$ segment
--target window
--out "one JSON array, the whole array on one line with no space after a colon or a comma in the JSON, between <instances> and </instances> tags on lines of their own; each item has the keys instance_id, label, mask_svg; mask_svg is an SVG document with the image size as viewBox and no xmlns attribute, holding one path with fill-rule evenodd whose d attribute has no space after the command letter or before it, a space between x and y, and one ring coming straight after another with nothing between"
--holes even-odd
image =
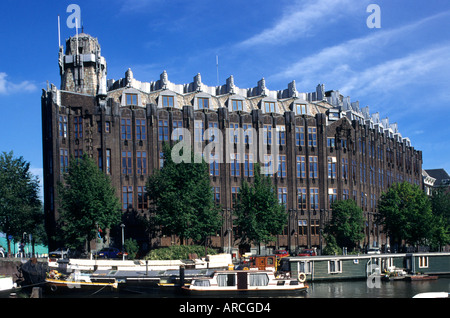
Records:
<instances>
[{"instance_id":1,"label":"window","mask_svg":"<svg viewBox=\"0 0 450 318\"><path fill-rule=\"evenodd\" d=\"M318 210L319 208L319 203L318 188L310 188L310 209L313 210Z\"/></svg>"},{"instance_id":2,"label":"window","mask_svg":"<svg viewBox=\"0 0 450 318\"><path fill-rule=\"evenodd\" d=\"M271 113L275 112L275 102L264 102L264 107L265 113Z\"/></svg>"},{"instance_id":3,"label":"window","mask_svg":"<svg viewBox=\"0 0 450 318\"><path fill-rule=\"evenodd\" d=\"M110 133L111 129L110 128L111 126L109 121L106 121L105 124L105 131L106 133Z\"/></svg>"},{"instance_id":4,"label":"window","mask_svg":"<svg viewBox=\"0 0 450 318\"><path fill-rule=\"evenodd\" d=\"M74 117L74 133L75 139L81 139L83 136L83 121L81 116L76 116L78 117Z\"/></svg>"},{"instance_id":5,"label":"window","mask_svg":"<svg viewBox=\"0 0 450 318\"><path fill-rule=\"evenodd\" d=\"M241 100L232 100L232 110L235 111L242 111L243 109L243 101Z\"/></svg>"},{"instance_id":6,"label":"window","mask_svg":"<svg viewBox=\"0 0 450 318\"><path fill-rule=\"evenodd\" d=\"M295 138L296 146L304 146L305 144L304 127L296 127L295 130Z\"/></svg>"},{"instance_id":7,"label":"window","mask_svg":"<svg viewBox=\"0 0 450 318\"><path fill-rule=\"evenodd\" d=\"M61 173L63 173L67 172L68 168L68 163L69 165L68 158L68 150L66 149L60 149L60 167Z\"/></svg>"},{"instance_id":8,"label":"window","mask_svg":"<svg viewBox=\"0 0 450 318\"><path fill-rule=\"evenodd\" d=\"M231 144L236 143L237 145L238 141L238 137L239 133L238 127L239 129L239 124L237 123L230 123L230 128L229 132L230 136L230 142Z\"/></svg>"},{"instance_id":9,"label":"window","mask_svg":"<svg viewBox=\"0 0 450 318\"><path fill-rule=\"evenodd\" d=\"M341 139L341 146L343 149L347 149L347 140L345 139Z\"/></svg>"},{"instance_id":10,"label":"window","mask_svg":"<svg viewBox=\"0 0 450 318\"><path fill-rule=\"evenodd\" d=\"M215 139L217 143L219 139L218 135L219 133L218 127L218 123L216 122L210 122L208 126L209 126L209 141L212 142L213 142Z\"/></svg>"},{"instance_id":11,"label":"window","mask_svg":"<svg viewBox=\"0 0 450 318\"><path fill-rule=\"evenodd\" d=\"M274 164L272 159L272 155L266 155L265 153L264 157L264 161L263 161L261 166L265 171L264 175L265 174L266 174L272 177L274 172L273 173L274 169L273 164Z\"/></svg>"},{"instance_id":12,"label":"window","mask_svg":"<svg viewBox=\"0 0 450 318\"><path fill-rule=\"evenodd\" d=\"M329 207L331 208L332 203L336 201L337 201L337 189L335 188L330 188L328 189L328 193Z\"/></svg>"},{"instance_id":13,"label":"window","mask_svg":"<svg viewBox=\"0 0 450 318\"><path fill-rule=\"evenodd\" d=\"M161 152L159 154L159 164L160 168L163 168L164 164L164 154L165 153Z\"/></svg>"},{"instance_id":14,"label":"window","mask_svg":"<svg viewBox=\"0 0 450 318\"><path fill-rule=\"evenodd\" d=\"M278 190L278 197L279 203L284 205L286 208L287 202L287 188L285 187L279 187Z\"/></svg>"},{"instance_id":15,"label":"window","mask_svg":"<svg viewBox=\"0 0 450 318\"><path fill-rule=\"evenodd\" d=\"M82 159L83 155L83 150L77 149L75 149L74 152L74 158L78 160L78 159Z\"/></svg>"},{"instance_id":16,"label":"window","mask_svg":"<svg viewBox=\"0 0 450 318\"><path fill-rule=\"evenodd\" d=\"M147 172L147 158L146 151L137 151L136 154L136 160L137 174L140 175L145 175Z\"/></svg>"},{"instance_id":17,"label":"window","mask_svg":"<svg viewBox=\"0 0 450 318\"><path fill-rule=\"evenodd\" d=\"M349 190L347 189L343 189L343 195L342 199L344 200L348 200L350 198L349 195Z\"/></svg>"},{"instance_id":18,"label":"window","mask_svg":"<svg viewBox=\"0 0 450 318\"><path fill-rule=\"evenodd\" d=\"M342 179L347 180L348 178L348 160L347 158L343 158L341 159L342 163L342 167L341 165L342 171Z\"/></svg>"},{"instance_id":19,"label":"window","mask_svg":"<svg viewBox=\"0 0 450 318\"><path fill-rule=\"evenodd\" d=\"M172 122L173 126L172 140L177 141L183 140L183 137L182 133L181 128L183 128L182 121L175 120ZM178 130L179 129L181 130Z\"/></svg>"},{"instance_id":20,"label":"window","mask_svg":"<svg viewBox=\"0 0 450 318\"><path fill-rule=\"evenodd\" d=\"M296 114L298 115L307 114L306 104L296 104Z\"/></svg>"},{"instance_id":21,"label":"window","mask_svg":"<svg viewBox=\"0 0 450 318\"><path fill-rule=\"evenodd\" d=\"M97 149L98 166L100 170L103 170L103 162L102 149Z\"/></svg>"},{"instance_id":22,"label":"window","mask_svg":"<svg viewBox=\"0 0 450 318\"><path fill-rule=\"evenodd\" d=\"M286 143L286 139L285 126L283 125L278 125L276 128L277 137L278 143L278 145L285 145Z\"/></svg>"},{"instance_id":23,"label":"window","mask_svg":"<svg viewBox=\"0 0 450 318\"><path fill-rule=\"evenodd\" d=\"M131 119L123 118L125 119L121 119L121 139L124 140L131 140Z\"/></svg>"},{"instance_id":24,"label":"window","mask_svg":"<svg viewBox=\"0 0 450 318\"><path fill-rule=\"evenodd\" d=\"M319 220L315 219L313 220L311 220L311 234L312 236L316 236L320 235L320 233Z\"/></svg>"},{"instance_id":25,"label":"window","mask_svg":"<svg viewBox=\"0 0 450 318\"><path fill-rule=\"evenodd\" d=\"M210 175L213 176L219 176L219 171L218 154L216 157L216 154L210 153L209 167Z\"/></svg>"},{"instance_id":26,"label":"window","mask_svg":"<svg viewBox=\"0 0 450 318\"><path fill-rule=\"evenodd\" d=\"M333 137L327 137L327 147L334 148L335 146L335 138Z\"/></svg>"},{"instance_id":27,"label":"window","mask_svg":"<svg viewBox=\"0 0 450 318\"><path fill-rule=\"evenodd\" d=\"M312 178L318 178L318 157L316 156L309 156L309 177Z\"/></svg>"},{"instance_id":28,"label":"window","mask_svg":"<svg viewBox=\"0 0 450 318\"><path fill-rule=\"evenodd\" d=\"M212 187L213 193L213 199L216 205L219 205L220 203L220 187Z\"/></svg>"},{"instance_id":29,"label":"window","mask_svg":"<svg viewBox=\"0 0 450 318\"><path fill-rule=\"evenodd\" d=\"M209 100L208 98L204 98L198 97L197 99L198 105L198 109L209 109Z\"/></svg>"},{"instance_id":30,"label":"window","mask_svg":"<svg viewBox=\"0 0 450 318\"><path fill-rule=\"evenodd\" d=\"M111 149L107 149L106 152L106 172L107 174L111 174Z\"/></svg>"},{"instance_id":31,"label":"window","mask_svg":"<svg viewBox=\"0 0 450 318\"><path fill-rule=\"evenodd\" d=\"M306 178L306 157L301 155L296 157L297 169L297 178Z\"/></svg>"},{"instance_id":32,"label":"window","mask_svg":"<svg viewBox=\"0 0 450 318\"><path fill-rule=\"evenodd\" d=\"M297 197L298 195L298 208L302 210L306 210L307 209L306 192L306 188L298 188Z\"/></svg>"},{"instance_id":33,"label":"window","mask_svg":"<svg viewBox=\"0 0 450 318\"><path fill-rule=\"evenodd\" d=\"M163 102L163 107L173 107L174 105L174 97L172 96L162 96Z\"/></svg>"},{"instance_id":34,"label":"window","mask_svg":"<svg viewBox=\"0 0 450 318\"><path fill-rule=\"evenodd\" d=\"M342 261L338 260L332 260L328 261L328 273L342 273Z\"/></svg>"},{"instance_id":35,"label":"window","mask_svg":"<svg viewBox=\"0 0 450 318\"><path fill-rule=\"evenodd\" d=\"M238 198L238 194L240 189L239 187L232 187L232 203L231 201L232 208L236 203Z\"/></svg>"},{"instance_id":36,"label":"window","mask_svg":"<svg viewBox=\"0 0 450 318\"><path fill-rule=\"evenodd\" d=\"M130 208L132 208L133 202L133 187L131 186L123 186L122 189L122 198L123 208L124 210Z\"/></svg>"},{"instance_id":37,"label":"window","mask_svg":"<svg viewBox=\"0 0 450 318\"><path fill-rule=\"evenodd\" d=\"M253 177L254 170L253 165L253 155L251 154L245 154L244 157L244 175L248 177Z\"/></svg>"},{"instance_id":38,"label":"window","mask_svg":"<svg viewBox=\"0 0 450 318\"><path fill-rule=\"evenodd\" d=\"M278 172L277 171L278 177L286 178L286 155L279 155Z\"/></svg>"},{"instance_id":39,"label":"window","mask_svg":"<svg viewBox=\"0 0 450 318\"><path fill-rule=\"evenodd\" d=\"M240 176L240 161L239 154L230 154L231 160L231 176L235 176L236 177Z\"/></svg>"},{"instance_id":40,"label":"window","mask_svg":"<svg viewBox=\"0 0 450 318\"><path fill-rule=\"evenodd\" d=\"M328 157L328 178L335 179L336 177L336 157Z\"/></svg>"},{"instance_id":41,"label":"window","mask_svg":"<svg viewBox=\"0 0 450 318\"><path fill-rule=\"evenodd\" d=\"M265 145L271 145L272 143L272 126L270 125L263 125L263 141Z\"/></svg>"},{"instance_id":42,"label":"window","mask_svg":"<svg viewBox=\"0 0 450 318\"><path fill-rule=\"evenodd\" d=\"M60 115L59 118L59 136L65 138L67 138L67 116L65 115Z\"/></svg>"},{"instance_id":43,"label":"window","mask_svg":"<svg viewBox=\"0 0 450 318\"><path fill-rule=\"evenodd\" d=\"M146 140L146 120L144 119L136 119L136 140Z\"/></svg>"},{"instance_id":44,"label":"window","mask_svg":"<svg viewBox=\"0 0 450 318\"><path fill-rule=\"evenodd\" d=\"M132 153L129 151L122 151L122 174L132 174Z\"/></svg>"},{"instance_id":45,"label":"window","mask_svg":"<svg viewBox=\"0 0 450 318\"><path fill-rule=\"evenodd\" d=\"M195 142L203 142L204 126L204 125L203 121L199 121L197 120L195 121L194 122L194 138Z\"/></svg>"},{"instance_id":46,"label":"window","mask_svg":"<svg viewBox=\"0 0 450 318\"><path fill-rule=\"evenodd\" d=\"M419 256L418 259L419 264L419 268L428 268L428 257L424 256Z\"/></svg>"},{"instance_id":47,"label":"window","mask_svg":"<svg viewBox=\"0 0 450 318\"><path fill-rule=\"evenodd\" d=\"M146 191L146 187L144 186L138 186L138 209L148 209L148 197Z\"/></svg>"},{"instance_id":48,"label":"window","mask_svg":"<svg viewBox=\"0 0 450 318\"><path fill-rule=\"evenodd\" d=\"M245 144L252 144L252 140L253 134L252 124L243 124L244 134L244 140Z\"/></svg>"},{"instance_id":49,"label":"window","mask_svg":"<svg viewBox=\"0 0 450 318\"><path fill-rule=\"evenodd\" d=\"M139 104L137 102L137 94L126 94L126 105L135 105Z\"/></svg>"},{"instance_id":50,"label":"window","mask_svg":"<svg viewBox=\"0 0 450 318\"><path fill-rule=\"evenodd\" d=\"M158 123L159 141L168 141L169 136L168 125L168 121L166 120L159 120Z\"/></svg>"},{"instance_id":51,"label":"window","mask_svg":"<svg viewBox=\"0 0 450 318\"><path fill-rule=\"evenodd\" d=\"M312 127L308 128L308 146L312 147L316 147L317 145L317 128L315 127Z\"/></svg>"},{"instance_id":52,"label":"window","mask_svg":"<svg viewBox=\"0 0 450 318\"><path fill-rule=\"evenodd\" d=\"M307 220L299 220L298 223L298 235L302 236L306 236L307 234Z\"/></svg>"}]
</instances>

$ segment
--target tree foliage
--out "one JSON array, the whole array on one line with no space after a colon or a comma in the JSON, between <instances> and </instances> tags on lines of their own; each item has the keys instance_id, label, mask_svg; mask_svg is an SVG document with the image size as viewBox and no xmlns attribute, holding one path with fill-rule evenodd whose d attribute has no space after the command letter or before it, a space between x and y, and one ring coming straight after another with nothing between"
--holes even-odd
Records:
<instances>
[{"instance_id":1,"label":"tree foliage","mask_svg":"<svg viewBox=\"0 0 450 318\"><path fill-rule=\"evenodd\" d=\"M39 181L30 171L30 164L23 157L15 158L12 151L8 153L4 152L0 155L0 231L6 234L8 239L10 235L16 240L20 240L24 232L31 234L35 237L43 236L42 231L44 221L41 202L39 198ZM11 253L9 239L8 240L8 253Z\"/></svg>"},{"instance_id":2,"label":"tree foliage","mask_svg":"<svg viewBox=\"0 0 450 318\"><path fill-rule=\"evenodd\" d=\"M183 245L185 239L192 239L195 243L200 243L205 240L208 236L215 235L220 228L221 220L219 210L214 203L212 190L209 177L209 171L207 163L202 160L201 163L196 163L192 154L191 158L191 162L184 162L176 163L172 160L171 149L169 145L164 142L163 149L164 166L149 177L147 184L147 193L155 208L155 213L154 218L157 225L161 226L166 234L174 234L178 236Z\"/></svg>"},{"instance_id":3,"label":"tree foliage","mask_svg":"<svg viewBox=\"0 0 450 318\"><path fill-rule=\"evenodd\" d=\"M280 234L286 224L287 218L287 214L284 205L279 202L271 180L269 177L261 175L260 165L255 164L255 175L254 182L251 186L244 180L235 205L234 213L237 217L236 222L240 239L242 244L251 243L261 244L259 243L267 243L275 240L275 235Z\"/></svg>"},{"instance_id":4,"label":"tree foliage","mask_svg":"<svg viewBox=\"0 0 450 318\"><path fill-rule=\"evenodd\" d=\"M378 207L379 211L377 223L383 226L384 231L390 236L394 243L401 244L402 240L413 245L425 245L434 244L437 238L442 236L443 227L442 220L443 219L432 213L431 202L422 189L407 182L394 184L387 192L382 194Z\"/></svg>"},{"instance_id":5,"label":"tree foliage","mask_svg":"<svg viewBox=\"0 0 450 318\"><path fill-rule=\"evenodd\" d=\"M356 243L364 238L363 230L364 222L362 209L358 206L354 200L348 199L350 200L341 200L333 202L332 207L332 219L325 229L327 233L333 235L337 245L341 247L347 247L352 249L358 244Z\"/></svg>"},{"instance_id":6,"label":"tree foliage","mask_svg":"<svg viewBox=\"0 0 450 318\"><path fill-rule=\"evenodd\" d=\"M121 212L119 200L109 178L98 168L93 160L84 155L82 159L71 159L67 173L64 174L64 181L60 184L58 189L61 213L59 222L60 222L63 238L66 245L75 249L82 249L85 244L95 238L99 228L102 229L111 228L119 223L121 219ZM87 250L90 251L90 244L88 244Z\"/></svg>"}]
</instances>

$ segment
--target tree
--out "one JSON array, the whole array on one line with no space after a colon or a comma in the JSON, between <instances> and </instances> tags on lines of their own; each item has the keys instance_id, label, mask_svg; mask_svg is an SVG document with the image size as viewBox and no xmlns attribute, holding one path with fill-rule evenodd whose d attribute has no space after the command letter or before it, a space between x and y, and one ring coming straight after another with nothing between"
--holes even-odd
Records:
<instances>
[{"instance_id":1,"label":"tree","mask_svg":"<svg viewBox=\"0 0 450 318\"><path fill-rule=\"evenodd\" d=\"M39 191L39 182L37 177L33 176L30 170L30 163L26 162L23 157L15 158L12 151L8 153L4 152L0 155L0 231L6 234L8 245L8 254L11 255L10 239L11 235L15 240L20 240L24 232L31 234L37 238L39 235L39 229L42 229L43 220L42 213L42 205L38 195Z\"/></svg>"},{"instance_id":2,"label":"tree","mask_svg":"<svg viewBox=\"0 0 450 318\"><path fill-rule=\"evenodd\" d=\"M432 241L432 245L437 246L442 246L450 243L450 193L446 187L442 187L435 190L430 198L431 200L432 213L436 220L434 223L435 230Z\"/></svg>"},{"instance_id":3,"label":"tree","mask_svg":"<svg viewBox=\"0 0 450 318\"><path fill-rule=\"evenodd\" d=\"M339 247L347 247L352 249L356 246L357 242L364 238L363 229L364 222L362 209L358 207L355 201L351 199L343 200L336 201L331 205L332 213L332 218L325 230L327 233L335 237L336 242Z\"/></svg>"},{"instance_id":4,"label":"tree","mask_svg":"<svg viewBox=\"0 0 450 318\"><path fill-rule=\"evenodd\" d=\"M433 239L437 229L434 223L436 220L432 213L430 200L422 190L417 185L413 185L407 182L403 182L395 184L389 188L387 192L382 194L378 206L379 211L376 222L383 227L384 230L395 244L401 244L402 240L413 245L420 244L425 244Z\"/></svg>"},{"instance_id":5,"label":"tree","mask_svg":"<svg viewBox=\"0 0 450 318\"><path fill-rule=\"evenodd\" d=\"M241 240L241 244L246 243L255 243L259 245L262 243L267 243L275 240L275 235L280 234L285 226L287 221L287 215L284 204L279 203L274 187L270 178L266 176L262 176L260 167L257 163L255 166L255 175L254 182L251 186L245 181L243 181L235 206L234 213L237 217L236 223Z\"/></svg>"},{"instance_id":6,"label":"tree","mask_svg":"<svg viewBox=\"0 0 450 318\"><path fill-rule=\"evenodd\" d=\"M90 246L89 242L95 238L99 229L105 229L117 225L121 219L121 213L120 204L110 180L97 166L93 160L84 155L82 159L77 159L71 158L68 170L65 174L63 183L60 183L58 190L61 213L60 218L61 228L64 240L67 246L76 249L82 249L85 244L87 244L87 251L90 252Z\"/></svg>"},{"instance_id":7,"label":"tree","mask_svg":"<svg viewBox=\"0 0 450 318\"><path fill-rule=\"evenodd\" d=\"M149 177L147 184L147 193L155 208L155 212L154 219L156 224L162 227L165 233L177 235L180 239L182 245L185 239L191 239L197 243L205 241L208 236L215 235L220 228L221 222L219 210L214 203L212 190L209 177L209 171L207 163L203 160L199 163L194 162L191 154L191 162L185 162L175 163L172 159L172 150L168 144L163 143L163 156L164 164L162 168Z\"/></svg>"}]
</instances>

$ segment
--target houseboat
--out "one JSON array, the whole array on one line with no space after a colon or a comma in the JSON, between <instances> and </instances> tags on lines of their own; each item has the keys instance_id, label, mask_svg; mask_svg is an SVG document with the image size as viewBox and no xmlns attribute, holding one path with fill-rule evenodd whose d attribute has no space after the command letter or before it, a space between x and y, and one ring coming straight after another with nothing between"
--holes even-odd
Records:
<instances>
[{"instance_id":1,"label":"houseboat","mask_svg":"<svg viewBox=\"0 0 450 318\"><path fill-rule=\"evenodd\" d=\"M90 273L85 273L78 271L71 273L68 275L63 274L55 270L51 270L48 274L47 278L45 280L47 289L53 292L58 292L58 293L70 291L70 292L85 291L89 292L102 290L106 288L107 291L112 291L117 290L118 286L118 281L114 279L107 278L103 279L99 279L93 280Z\"/></svg>"},{"instance_id":2,"label":"houseboat","mask_svg":"<svg viewBox=\"0 0 450 318\"><path fill-rule=\"evenodd\" d=\"M300 273L297 279L289 276L276 277L274 271L270 270L229 270L227 271L216 271L209 277L205 277L193 279L190 286L183 286L182 289L192 295L205 295L205 296L230 294L235 295L241 293L259 294L259 295L272 292L280 293L281 292L286 292L290 293L295 292L306 291L308 287L305 283L306 275Z\"/></svg>"}]
</instances>

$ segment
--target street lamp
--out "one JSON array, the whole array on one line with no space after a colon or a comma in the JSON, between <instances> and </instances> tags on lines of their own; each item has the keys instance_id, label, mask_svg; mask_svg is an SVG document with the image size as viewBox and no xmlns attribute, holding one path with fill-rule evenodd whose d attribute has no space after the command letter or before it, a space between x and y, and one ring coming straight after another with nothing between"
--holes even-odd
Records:
<instances>
[{"instance_id":1,"label":"street lamp","mask_svg":"<svg viewBox=\"0 0 450 318\"><path fill-rule=\"evenodd\" d=\"M124 230L125 226L123 223L119 226L122 228L122 259L123 261L125 257L124 248Z\"/></svg>"}]
</instances>

